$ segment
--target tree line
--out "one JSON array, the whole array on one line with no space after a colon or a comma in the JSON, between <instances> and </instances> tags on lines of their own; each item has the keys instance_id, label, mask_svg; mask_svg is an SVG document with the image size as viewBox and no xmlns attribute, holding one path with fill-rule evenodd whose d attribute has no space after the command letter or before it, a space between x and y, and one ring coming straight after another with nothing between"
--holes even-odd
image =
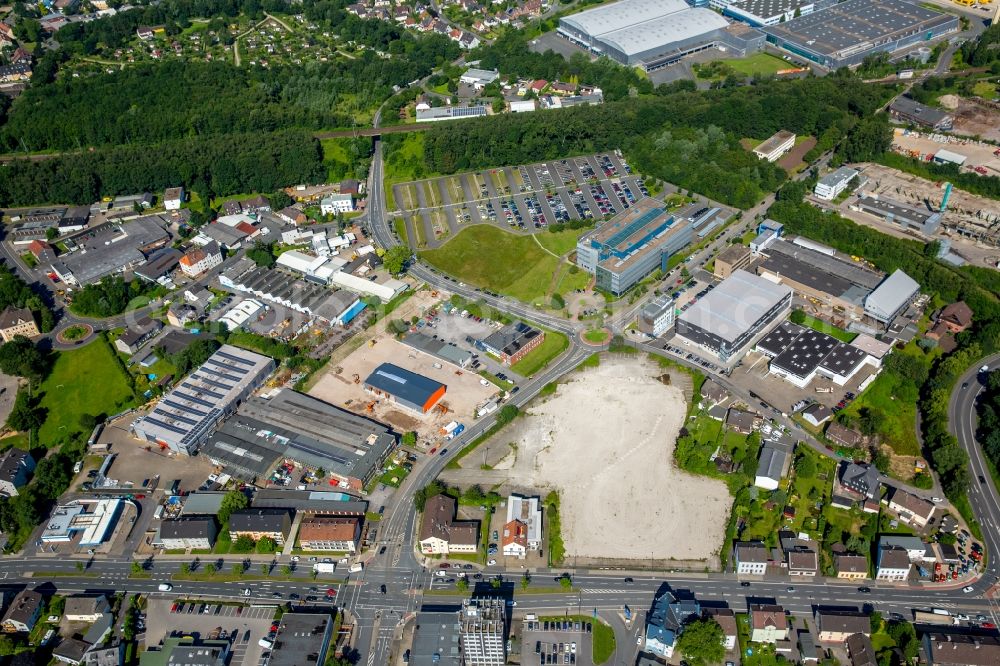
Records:
<instances>
[{"instance_id":1,"label":"tree line","mask_svg":"<svg viewBox=\"0 0 1000 666\"><path fill-rule=\"evenodd\" d=\"M54 326L54 317L52 311L43 299L23 280L5 264L0 264L0 311L10 307L30 309L41 332L46 333L52 330Z\"/></svg>"},{"instance_id":2,"label":"tree line","mask_svg":"<svg viewBox=\"0 0 1000 666\"><path fill-rule=\"evenodd\" d=\"M5 166L5 178L0 179L0 206L32 205L47 202L74 204L90 203L104 196L145 191L157 191L182 184L202 195L226 196L243 192L270 192L294 183L321 182L326 176L319 143L306 132L291 130L264 134L231 134L205 138L193 137L151 146L116 146L83 153L62 155L42 161L16 160Z\"/></svg>"}]
</instances>

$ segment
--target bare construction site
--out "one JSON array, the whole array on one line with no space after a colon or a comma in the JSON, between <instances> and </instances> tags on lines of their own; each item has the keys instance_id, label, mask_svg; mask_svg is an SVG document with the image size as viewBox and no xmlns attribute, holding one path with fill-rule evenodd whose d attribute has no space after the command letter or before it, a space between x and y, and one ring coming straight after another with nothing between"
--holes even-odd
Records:
<instances>
[{"instance_id":1,"label":"bare construction site","mask_svg":"<svg viewBox=\"0 0 1000 666\"><path fill-rule=\"evenodd\" d=\"M673 464L674 445L686 415L692 381L684 372L666 370L644 357L604 358L598 367L580 370L565 378L553 396L530 407L528 414L485 444L484 454L467 456L463 469L447 470L440 477L449 484L500 487L500 492L529 491L544 495L551 489L559 492L562 535L568 560L579 566L698 568L717 565L717 553L723 538L731 497L724 482L685 473Z\"/></svg>"}]
</instances>

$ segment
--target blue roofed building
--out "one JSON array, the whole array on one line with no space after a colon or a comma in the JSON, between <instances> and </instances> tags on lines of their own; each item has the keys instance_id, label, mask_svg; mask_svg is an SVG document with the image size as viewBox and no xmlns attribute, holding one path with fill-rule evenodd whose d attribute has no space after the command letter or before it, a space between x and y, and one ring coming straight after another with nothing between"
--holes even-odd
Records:
<instances>
[{"instance_id":1,"label":"blue roofed building","mask_svg":"<svg viewBox=\"0 0 1000 666\"><path fill-rule=\"evenodd\" d=\"M674 648L686 622L700 615L701 609L699 602L695 600L678 600L672 593L668 592L656 600L647 618L645 643L644 650L661 658L669 660L673 657Z\"/></svg>"},{"instance_id":2,"label":"blue roofed building","mask_svg":"<svg viewBox=\"0 0 1000 666\"><path fill-rule=\"evenodd\" d=\"M394 402L402 406L422 414L430 411L445 394L447 387L440 382L412 372L390 363L382 363L365 379L364 386L366 391L377 396Z\"/></svg>"},{"instance_id":3,"label":"blue roofed building","mask_svg":"<svg viewBox=\"0 0 1000 666\"><path fill-rule=\"evenodd\" d=\"M594 275L598 287L616 294L623 293L658 268L666 272L669 259L692 241L693 229L690 220L671 215L660 202L645 197L614 218L582 236L577 243L577 263L581 268Z\"/></svg>"}]
</instances>

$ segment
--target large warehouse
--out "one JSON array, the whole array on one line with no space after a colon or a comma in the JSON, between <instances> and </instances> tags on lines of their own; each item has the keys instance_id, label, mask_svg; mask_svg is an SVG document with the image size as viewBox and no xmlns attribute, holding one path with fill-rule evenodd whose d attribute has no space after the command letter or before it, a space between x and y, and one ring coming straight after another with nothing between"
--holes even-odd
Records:
<instances>
[{"instance_id":1,"label":"large warehouse","mask_svg":"<svg viewBox=\"0 0 1000 666\"><path fill-rule=\"evenodd\" d=\"M792 290L786 286L775 283L741 269L736 271L713 290L678 317L676 328L678 337L686 344L693 344L707 351L724 363L728 363L739 358L757 336L763 333L789 311L792 298Z\"/></svg>"},{"instance_id":2,"label":"large warehouse","mask_svg":"<svg viewBox=\"0 0 1000 666\"><path fill-rule=\"evenodd\" d=\"M738 55L762 49L763 35L757 31L737 33L727 30L728 22L717 14L705 8L693 8L682 0L623 0L561 18L557 33L599 55L604 55L627 66L641 66L648 70L665 66L688 54L721 44Z\"/></svg>"},{"instance_id":3,"label":"large warehouse","mask_svg":"<svg viewBox=\"0 0 1000 666\"><path fill-rule=\"evenodd\" d=\"M374 395L388 400L422 414L430 411L445 394L447 387L439 382L389 363L383 363L376 368L364 382L364 389Z\"/></svg>"},{"instance_id":4,"label":"large warehouse","mask_svg":"<svg viewBox=\"0 0 1000 666\"><path fill-rule=\"evenodd\" d=\"M764 28L768 42L791 53L832 69L860 64L866 56L880 52L891 53L916 46L958 31L960 22L957 16L945 14L902 0L846 0L827 9Z\"/></svg>"}]
</instances>

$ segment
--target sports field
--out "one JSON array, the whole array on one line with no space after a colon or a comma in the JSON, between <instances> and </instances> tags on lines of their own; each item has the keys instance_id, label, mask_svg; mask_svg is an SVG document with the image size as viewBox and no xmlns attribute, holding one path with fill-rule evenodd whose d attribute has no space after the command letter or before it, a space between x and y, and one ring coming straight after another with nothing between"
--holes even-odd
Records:
<instances>
[{"instance_id":1,"label":"sports field","mask_svg":"<svg viewBox=\"0 0 1000 666\"><path fill-rule=\"evenodd\" d=\"M508 295L526 302L545 296L560 260L541 247L529 236L512 234L496 227L485 225L475 225L464 229L439 248L420 252L419 257L459 280Z\"/></svg>"}]
</instances>

